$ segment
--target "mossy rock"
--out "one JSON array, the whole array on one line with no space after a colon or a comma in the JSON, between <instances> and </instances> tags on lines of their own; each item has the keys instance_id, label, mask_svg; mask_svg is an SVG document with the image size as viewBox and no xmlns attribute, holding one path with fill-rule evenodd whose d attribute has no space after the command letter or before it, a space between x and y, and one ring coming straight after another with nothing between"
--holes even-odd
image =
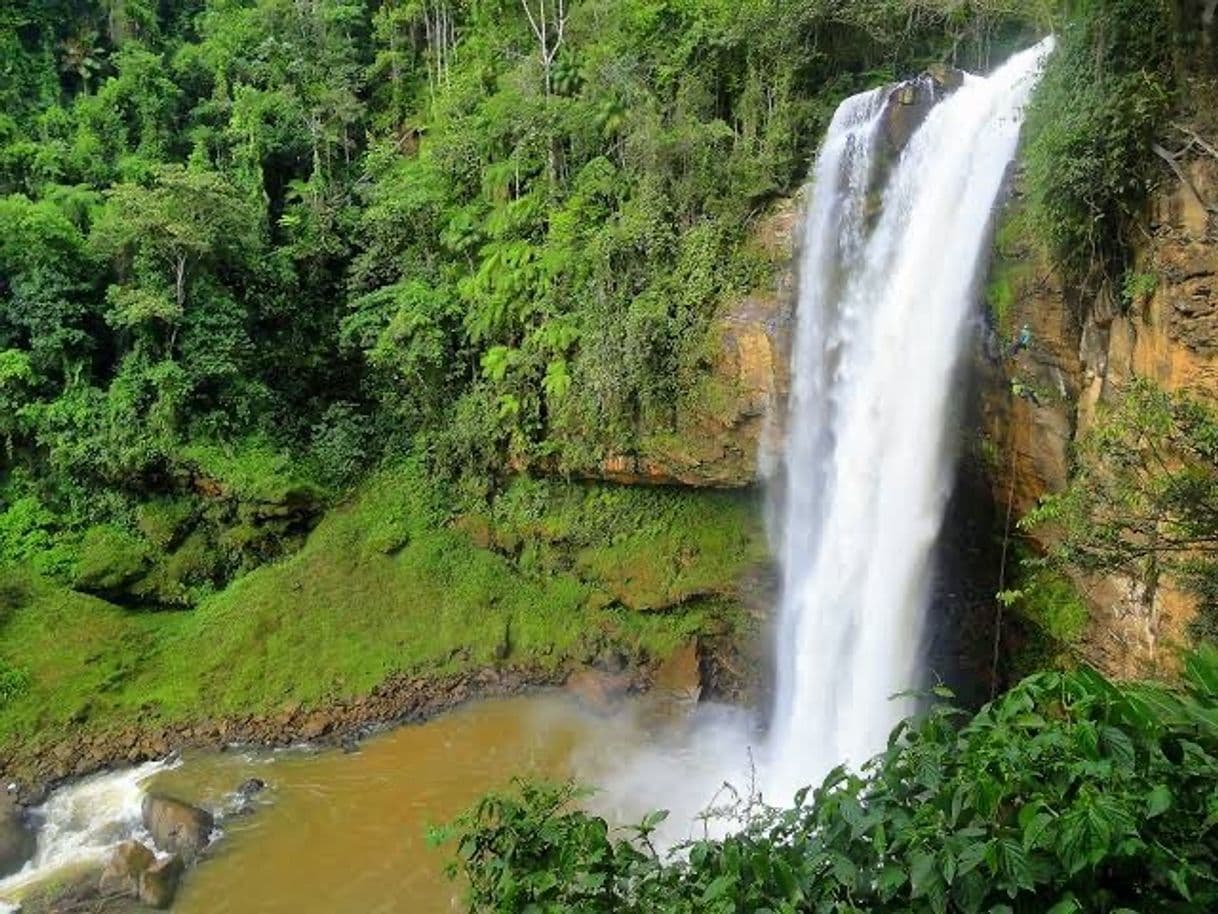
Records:
<instances>
[{"instance_id":1,"label":"mossy rock","mask_svg":"<svg viewBox=\"0 0 1218 914\"><path fill-rule=\"evenodd\" d=\"M89 529L84 536L75 573L75 586L82 591L113 596L121 596L146 573L150 565L150 549L148 543L124 529L110 525L99 525Z\"/></svg>"},{"instance_id":2,"label":"mossy rock","mask_svg":"<svg viewBox=\"0 0 1218 914\"><path fill-rule=\"evenodd\" d=\"M156 548L163 551L168 550L178 543L190 525L198 509L198 505L193 499L183 498L158 498L140 505L136 510L136 525L141 534Z\"/></svg>"}]
</instances>

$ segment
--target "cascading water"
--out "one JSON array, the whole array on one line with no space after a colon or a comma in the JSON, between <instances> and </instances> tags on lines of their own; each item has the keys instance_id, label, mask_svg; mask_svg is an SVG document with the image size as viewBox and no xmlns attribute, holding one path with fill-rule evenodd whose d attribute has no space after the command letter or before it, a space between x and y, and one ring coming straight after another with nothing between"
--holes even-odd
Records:
<instances>
[{"instance_id":1,"label":"cascading water","mask_svg":"<svg viewBox=\"0 0 1218 914\"><path fill-rule=\"evenodd\" d=\"M875 151L891 89L868 92L845 101L835 116L817 164L804 233L780 531L783 576L777 696L765 773L769 798L778 803L840 763L860 764L882 747L892 726L911 709L892 695L919 685L924 623L933 553L955 469L952 437L953 383L968 334L979 265L993 206L1016 150L1024 109L1053 40L1048 39L984 78L968 76L957 90L933 107L891 168L880 167Z\"/></svg>"},{"instance_id":2,"label":"cascading water","mask_svg":"<svg viewBox=\"0 0 1218 914\"><path fill-rule=\"evenodd\" d=\"M144 795L143 784L159 772L171 766L165 762L151 762L133 768L93 776L57 791L34 813L39 825L35 855L22 871L0 881L0 912L13 911L12 901L23 889L67 868L83 865L102 863L115 844L134 836L142 836L141 803Z\"/></svg>"}]
</instances>

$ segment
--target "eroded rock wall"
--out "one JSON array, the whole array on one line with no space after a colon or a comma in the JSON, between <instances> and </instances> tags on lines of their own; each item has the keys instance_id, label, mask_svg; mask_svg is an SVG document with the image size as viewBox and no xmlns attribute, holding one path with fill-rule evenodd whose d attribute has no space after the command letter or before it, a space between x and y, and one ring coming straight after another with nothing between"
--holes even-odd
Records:
<instances>
[{"instance_id":1,"label":"eroded rock wall","mask_svg":"<svg viewBox=\"0 0 1218 914\"><path fill-rule=\"evenodd\" d=\"M1068 481L1073 443L1092 426L1101 403L1113 401L1135 377L1151 379L1168 391L1185 391L1218 402L1218 176L1218 157L1199 149L1180 158L1176 173L1164 168L1165 180L1150 200L1131 275L1140 278L1131 290L1107 285L1088 297L1068 284L1043 254L1000 237L990 293L996 320L978 354L982 421L994 500L1003 510L1010 502L1015 519L1024 515L1047 493L1062 491ZM1074 582L1090 608L1090 621L1077 648L1086 659L1112 675L1127 677L1168 673L1177 661L1177 647L1188 643L1187 628L1197 609L1193 598L1168 581L1149 592L1139 580L1118 574L1099 577L1077 574ZM1056 534L1051 527L1030 531L1042 547L1051 546ZM1030 343L1020 350L1017 339L1025 326ZM1021 204L1017 192L1009 206L1017 210Z\"/></svg>"}]
</instances>

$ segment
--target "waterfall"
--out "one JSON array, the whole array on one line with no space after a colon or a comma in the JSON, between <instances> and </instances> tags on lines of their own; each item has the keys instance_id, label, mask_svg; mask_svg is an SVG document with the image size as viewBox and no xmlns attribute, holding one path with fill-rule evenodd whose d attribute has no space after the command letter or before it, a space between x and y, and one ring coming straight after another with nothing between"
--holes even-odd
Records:
<instances>
[{"instance_id":1,"label":"waterfall","mask_svg":"<svg viewBox=\"0 0 1218 914\"><path fill-rule=\"evenodd\" d=\"M860 764L882 748L892 727L911 710L908 700L891 697L922 684L922 650L933 554L954 475L953 422L957 373L969 331L992 210L1017 146L1024 108L1053 42L1051 38L1013 58L988 78L965 76L962 85L931 109L895 162L885 163L878 151L893 88L877 90L849 98L836 112L817 163L805 223L779 536L783 575L778 637L777 695L768 746L767 797L780 803L840 763Z\"/></svg>"}]
</instances>

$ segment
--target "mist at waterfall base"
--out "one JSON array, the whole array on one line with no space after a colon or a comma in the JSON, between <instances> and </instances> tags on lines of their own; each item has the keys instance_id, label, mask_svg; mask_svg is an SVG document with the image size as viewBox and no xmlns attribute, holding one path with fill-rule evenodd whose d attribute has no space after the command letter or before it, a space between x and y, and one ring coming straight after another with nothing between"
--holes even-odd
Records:
<instances>
[{"instance_id":1,"label":"mist at waterfall base","mask_svg":"<svg viewBox=\"0 0 1218 914\"><path fill-rule=\"evenodd\" d=\"M595 725L552 714L511 737L522 760L537 760L559 732L583 732L552 769L602 788L589 805L613 821L635 821L652 808L672 810L660 839L670 843L705 833L696 816L710 804L756 788L771 804L781 804L839 764L859 765L882 748L892 727L912 709L909 700L891 697L924 683L923 645L935 548L954 477L954 434L960 362L972 329L979 273L994 205L1016 150L1023 111L1053 41L1049 38L984 78L971 76L931 110L895 163L884 163L878 152L891 86L845 100L833 118L816 165L804 224L790 403L774 524L782 578L776 625L776 699L763 734L757 715L742 710L701 704L679 723L656 729L631 718ZM56 793L42 809L37 855L23 872L0 882L0 899L66 865L100 862L116 842L140 833L139 804L146 781L165 770L157 764L87 779ZM478 767L486 752L446 736L444 759L468 751L476 773L461 786L472 792L494 772ZM419 738L467 726L460 715L419 729ZM535 720L531 710L512 710L507 719ZM502 737L503 724L494 723L491 742ZM501 714L492 706L468 719Z\"/></svg>"}]
</instances>

